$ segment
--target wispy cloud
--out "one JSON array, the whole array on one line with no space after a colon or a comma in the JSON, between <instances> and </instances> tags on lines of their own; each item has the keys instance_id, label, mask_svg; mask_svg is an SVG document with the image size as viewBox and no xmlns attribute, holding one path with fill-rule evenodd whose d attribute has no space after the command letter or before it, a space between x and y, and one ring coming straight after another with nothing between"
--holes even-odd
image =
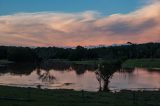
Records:
<instances>
[{"instance_id":1,"label":"wispy cloud","mask_svg":"<svg viewBox=\"0 0 160 106\"><path fill-rule=\"evenodd\" d=\"M153 42L160 42L160 2L156 0L153 3L128 14L115 14L108 16L104 16L97 12L93 11L89 11L78 13L57 13L51 12L29 13L19 13L11 15L0 16L0 40L1 44L8 45L34 46L67 46L86 45L90 45L107 44L108 45L116 43L117 44L121 43L125 43L129 41L138 43L154 41Z\"/></svg>"}]
</instances>

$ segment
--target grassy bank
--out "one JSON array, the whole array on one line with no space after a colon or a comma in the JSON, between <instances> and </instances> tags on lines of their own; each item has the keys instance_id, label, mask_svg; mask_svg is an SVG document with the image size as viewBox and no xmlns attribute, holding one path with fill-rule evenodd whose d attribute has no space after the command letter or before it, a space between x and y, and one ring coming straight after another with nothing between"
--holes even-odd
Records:
<instances>
[{"instance_id":1,"label":"grassy bank","mask_svg":"<svg viewBox=\"0 0 160 106\"><path fill-rule=\"evenodd\" d=\"M82 61L70 61L74 64L85 65L97 65L102 63L106 61L103 60L86 60Z\"/></svg>"},{"instance_id":2,"label":"grassy bank","mask_svg":"<svg viewBox=\"0 0 160 106\"><path fill-rule=\"evenodd\" d=\"M160 69L160 59L131 59L133 60L128 60L123 63L122 66L124 68L131 68L138 67L147 68L156 69Z\"/></svg>"},{"instance_id":3,"label":"grassy bank","mask_svg":"<svg viewBox=\"0 0 160 106\"><path fill-rule=\"evenodd\" d=\"M8 64L14 63L12 61L4 60L0 60L0 67L2 67Z\"/></svg>"},{"instance_id":4,"label":"grassy bank","mask_svg":"<svg viewBox=\"0 0 160 106\"><path fill-rule=\"evenodd\" d=\"M30 89L22 88L10 87L0 86L0 106L107 106L136 106L134 105L143 106L160 106L160 91L146 92L137 92L125 91L117 93L113 93L97 92L99 93L89 92L76 91L68 90L46 90L34 89L28 88Z\"/></svg>"},{"instance_id":5,"label":"grassy bank","mask_svg":"<svg viewBox=\"0 0 160 106\"><path fill-rule=\"evenodd\" d=\"M121 62L121 61L117 59L118 60L114 59L110 59L112 60L89 60L75 61L70 61L74 64L87 65L92 65L105 64L111 64L109 65L116 64L120 64Z\"/></svg>"}]
</instances>

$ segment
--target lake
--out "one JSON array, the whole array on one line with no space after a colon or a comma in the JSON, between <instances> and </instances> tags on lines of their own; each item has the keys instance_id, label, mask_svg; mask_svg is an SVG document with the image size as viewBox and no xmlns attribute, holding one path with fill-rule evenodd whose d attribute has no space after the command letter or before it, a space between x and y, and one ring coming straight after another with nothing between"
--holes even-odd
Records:
<instances>
[{"instance_id":1,"label":"lake","mask_svg":"<svg viewBox=\"0 0 160 106\"><path fill-rule=\"evenodd\" d=\"M69 89L91 91L107 91L109 90L114 91L125 90L123 89L132 90L156 90L160 89L160 70L152 70L141 68L128 69L114 68L112 66L112 70L111 72L110 67L104 68L101 72L99 68L92 66L79 65L61 64L58 63L54 64L47 65L42 64L38 66L36 66L30 63L19 63L17 64L12 64L6 67L0 68L0 85L4 85L22 87L30 87L42 89Z\"/></svg>"}]
</instances>

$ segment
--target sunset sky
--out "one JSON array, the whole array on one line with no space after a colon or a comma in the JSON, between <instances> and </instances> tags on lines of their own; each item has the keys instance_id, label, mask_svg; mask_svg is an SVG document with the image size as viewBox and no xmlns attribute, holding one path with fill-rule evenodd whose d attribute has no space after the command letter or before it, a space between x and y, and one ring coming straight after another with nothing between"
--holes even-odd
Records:
<instances>
[{"instance_id":1,"label":"sunset sky","mask_svg":"<svg viewBox=\"0 0 160 106\"><path fill-rule=\"evenodd\" d=\"M98 45L102 45L123 44L127 42L139 43L154 42L160 42L160 0L0 0L0 45L29 46L57 46L61 47L83 45L81 46Z\"/></svg>"}]
</instances>

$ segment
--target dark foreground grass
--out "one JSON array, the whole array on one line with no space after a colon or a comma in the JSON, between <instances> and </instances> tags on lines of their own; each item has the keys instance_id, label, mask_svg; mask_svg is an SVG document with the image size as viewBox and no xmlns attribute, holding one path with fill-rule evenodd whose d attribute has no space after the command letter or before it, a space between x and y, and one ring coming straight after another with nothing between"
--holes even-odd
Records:
<instances>
[{"instance_id":1,"label":"dark foreground grass","mask_svg":"<svg viewBox=\"0 0 160 106\"><path fill-rule=\"evenodd\" d=\"M160 69L160 59L131 59L133 60L128 60L123 63L122 66L124 68L129 68L140 67L145 68L156 69Z\"/></svg>"},{"instance_id":2,"label":"dark foreground grass","mask_svg":"<svg viewBox=\"0 0 160 106\"><path fill-rule=\"evenodd\" d=\"M28 88L20 88L12 87L0 86L0 106L160 106L160 91L144 92L137 92L125 91L117 93L113 93L99 92L95 93L91 92L87 92L68 90L44 90Z\"/></svg>"}]
</instances>

